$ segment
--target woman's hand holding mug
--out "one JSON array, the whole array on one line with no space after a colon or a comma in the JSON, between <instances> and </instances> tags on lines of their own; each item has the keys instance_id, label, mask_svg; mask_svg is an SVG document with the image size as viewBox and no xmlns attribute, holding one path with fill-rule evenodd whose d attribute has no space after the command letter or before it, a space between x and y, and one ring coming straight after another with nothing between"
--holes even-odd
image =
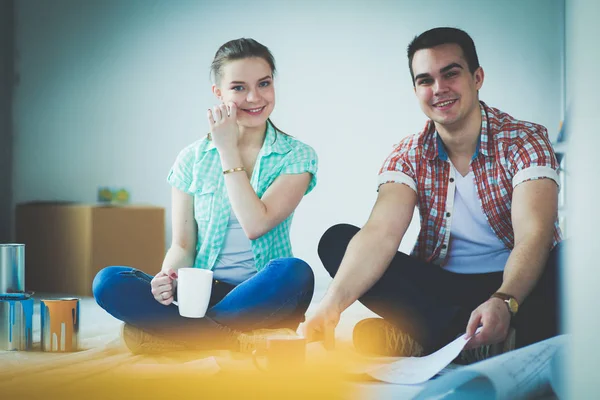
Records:
<instances>
[{"instance_id":1,"label":"woman's hand holding mug","mask_svg":"<svg viewBox=\"0 0 600 400\"><path fill-rule=\"evenodd\" d=\"M175 289L177 285L177 278L178 276L176 271L172 269L167 270L159 272L151 281L151 291L155 299L160 303L164 305L170 305L174 301L174 297Z\"/></svg>"}]
</instances>

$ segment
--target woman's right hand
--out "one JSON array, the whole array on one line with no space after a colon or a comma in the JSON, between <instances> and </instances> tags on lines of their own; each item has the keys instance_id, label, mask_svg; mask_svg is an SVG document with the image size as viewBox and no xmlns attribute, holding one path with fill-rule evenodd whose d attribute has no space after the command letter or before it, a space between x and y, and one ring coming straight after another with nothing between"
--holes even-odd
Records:
<instances>
[{"instance_id":1,"label":"woman's right hand","mask_svg":"<svg viewBox=\"0 0 600 400\"><path fill-rule=\"evenodd\" d=\"M208 110L207 114L212 140L215 146L218 150L220 154L227 153L234 150L237 150L239 137L239 127L237 123L237 107L234 102L230 102L227 104L220 104L220 105Z\"/></svg>"},{"instance_id":2,"label":"woman's right hand","mask_svg":"<svg viewBox=\"0 0 600 400\"><path fill-rule=\"evenodd\" d=\"M177 274L175 270L169 269L169 270L160 272L152 279L151 284L151 291L156 301L164 305L170 305L174 300L174 296L176 285Z\"/></svg>"}]
</instances>

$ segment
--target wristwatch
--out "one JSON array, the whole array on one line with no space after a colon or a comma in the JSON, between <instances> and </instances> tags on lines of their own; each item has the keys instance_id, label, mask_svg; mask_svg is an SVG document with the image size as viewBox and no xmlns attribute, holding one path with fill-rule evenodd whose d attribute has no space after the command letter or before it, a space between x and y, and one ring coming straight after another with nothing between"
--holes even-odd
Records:
<instances>
[{"instance_id":1,"label":"wristwatch","mask_svg":"<svg viewBox=\"0 0 600 400\"><path fill-rule=\"evenodd\" d=\"M496 293L492 294L491 298L498 298L504 301L507 305L509 311L512 317L513 316L514 317L518 311L519 307L519 305L515 297L501 292L494 292Z\"/></svg>"}]
</instances>

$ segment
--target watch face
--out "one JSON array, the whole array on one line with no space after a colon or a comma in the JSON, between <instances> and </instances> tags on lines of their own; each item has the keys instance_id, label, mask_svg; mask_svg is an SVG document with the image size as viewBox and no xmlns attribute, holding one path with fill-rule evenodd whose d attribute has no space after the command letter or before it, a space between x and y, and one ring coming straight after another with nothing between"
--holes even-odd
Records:
<instances>
[{"instance_id":1,"label":"watch face","mask_svg":"<svg viewBox=\"0 0 600 400\"><path fill-rule=\"evenodd\" d=\"M511 313L515 314L518 310L518 305L517 301L513 298L511 297L508 301L508 305L511 312Z\"/></svg>"}]
</instances>

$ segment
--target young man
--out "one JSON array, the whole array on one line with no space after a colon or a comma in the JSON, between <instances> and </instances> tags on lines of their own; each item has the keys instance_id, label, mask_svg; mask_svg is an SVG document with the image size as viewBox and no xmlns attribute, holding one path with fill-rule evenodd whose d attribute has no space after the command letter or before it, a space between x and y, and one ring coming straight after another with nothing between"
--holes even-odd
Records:
<instances>
[{"instance_id":1,"label":"young man","mask_svg":"<svg viewBox=\"0 0 600 400\"><path fill-rule=\"evenodd\" d=\"M334 279L316 312L301 328L309 340L321 334L331 335L343 311L357 299L384 319L363 319L354 329L354 343L357 350L384 355L416 356L430 353L465 332L472 338L466 348L490 350L493 343L508 349L523 346L557 334L557 273L558 247L561 237L557 219L558 164L545 128L539 125L518 120L478 100L478 92L485 80L472 39L462 30L451 28L435 28L416 37L408 47L408 60L416 96L423 111L430 119L422 132L405 138L386 160L379 174L379 194L370 217L362 230L350 225L336 225L325 233L319 244L319 255L325 267ZM416 205L420 209L421 229L411 257L396 251L410 223ZM482 326L480 333L473 336L478 326Z\"/></svg>"}]
</instances>

